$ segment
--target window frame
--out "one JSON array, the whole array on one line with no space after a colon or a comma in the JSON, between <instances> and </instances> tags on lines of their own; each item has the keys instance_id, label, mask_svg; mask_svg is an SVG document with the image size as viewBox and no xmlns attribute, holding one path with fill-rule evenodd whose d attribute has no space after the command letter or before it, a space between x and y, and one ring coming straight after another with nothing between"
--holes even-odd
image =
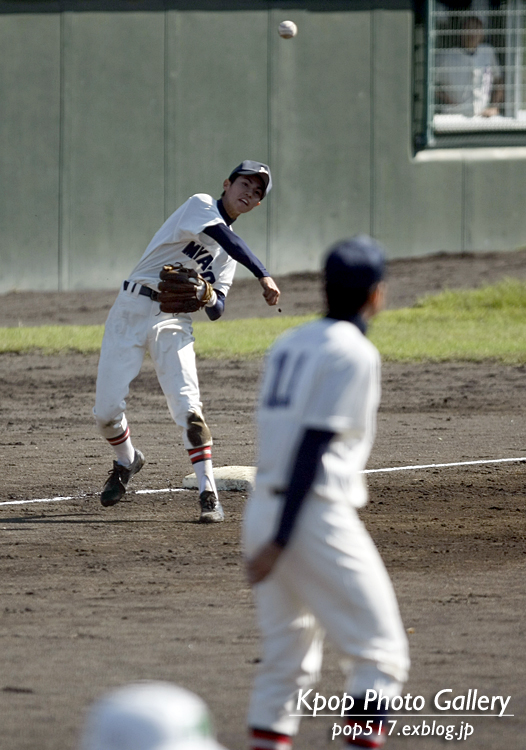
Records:
<instances>
[{"instance_id":1,"label":"window frame","mask_svg":"<svg viewBox=\"0 0 526 750\"><path fill-rule=\"evenodd\" d=\"M512 56L511 48L523 63L515 66L515 81L504 80L505 93L504 105L509 113L511 106L518 112L517 101L521 103L521 117L511 117L506 113L497 121L467 118L464 129L460 124L453 130L436 131L433 73L435 69L434 62L437 47L435 41L437 32L432 13L437 0L425 0L415 7L413 34L413 152L429 149L453 148L526 146L526 0L502 0L502 10L516 18L515 27L504 25L507 41L514 34L515 48L508 43L502 54ZM466 15L477 15L477 8L463 11ZM506 93L513 89L516 95L509 97ZM506 58L506 70L510 67Z\"/></svg>"}]
</instances>

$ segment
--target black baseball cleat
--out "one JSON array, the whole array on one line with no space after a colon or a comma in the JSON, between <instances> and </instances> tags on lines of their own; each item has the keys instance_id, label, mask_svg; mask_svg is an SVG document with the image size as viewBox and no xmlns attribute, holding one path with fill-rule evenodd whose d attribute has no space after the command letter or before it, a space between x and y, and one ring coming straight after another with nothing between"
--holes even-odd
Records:
<instances>
[{"instance_id":1,"label":"black baseball cleat","mask_svg":"<svg viewBox=\"0 0 526 750\"><path fill-rule=\"evenodd\" d=\"M145 461L143 454L139 450L135 450L134 459L130 467L126 467L120 464L116 461L113 462L113 468L109 473L109 477L105 484L100 498L101 504L105 507L113 506L120 501L125 494L127 485L132 476L140 471Z\"/></svg>"},{"instance_id":2,"label":"black baseball cleat","mask_svg":"<svg viewBox=\"0 0 526 750\"><path fill-rule=\"evenodd\" d=\"M202 491L199 497L199 500L201 508L201 514L199 520L200 523L218 523L224 521L224 511L218 499L213 491Z\"/></svg>"}]
</instances>

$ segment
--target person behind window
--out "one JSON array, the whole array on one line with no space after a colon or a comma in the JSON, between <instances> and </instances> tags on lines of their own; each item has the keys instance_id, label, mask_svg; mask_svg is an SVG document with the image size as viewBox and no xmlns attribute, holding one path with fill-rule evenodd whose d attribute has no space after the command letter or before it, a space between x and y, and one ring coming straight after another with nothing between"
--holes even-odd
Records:
<instances>
[{"instance_id":1,"label":"person behind window","mask_svg":"<svg viewBox=\"0 0 526 750\"><path fill-rule=\"evenodd\" d=\"M469 117L478 116L489 117L501 114L499 106L503 99L502 73L494 49L491 45L483 43L485 33L482 21L477 16L467 16L461 22L459 33L459 46L439 50L436 59L436 100L438 107L437 111L443 114L459 114Z\"/></svg>"}]
</instances>

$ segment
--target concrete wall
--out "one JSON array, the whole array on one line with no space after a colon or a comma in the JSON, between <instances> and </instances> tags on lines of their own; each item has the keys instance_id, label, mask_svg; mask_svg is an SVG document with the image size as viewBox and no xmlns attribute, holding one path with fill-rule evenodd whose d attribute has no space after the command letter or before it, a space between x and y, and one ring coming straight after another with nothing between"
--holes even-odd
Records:
<instances>
[{"instance_id":1,"label":"concrete wall","mask_svg":"<svg viewBox=\"0 0 526 750\"><path fill-rule=\"evenodd\" d=\"M234 226L274 274L316 269L328 243L357 232L370 232L385 243L393 258L447 251L510 249L526 244L521 198L526 188L526 162L523 149L478 149L421 153L415 159L411 151L412 44L413 20L410 10L378 10L337 2L311 3L307 0L283 11L267 3L190 8L131 12L64 12L0 14L0 143L0 291L36 288L34 265L39 265L39 287L47 289L115 288L135 264L163 219L191 194L204 191L219 196L223 179L245 157L270 163L276 187L258 209ZM285 16L297 22L300 32L294 40L281 40L275 30Z\"/></svg>"},{"instance_id":2,"label":"concrete wall","mask_svg":"<svg viewBox=\"0 0 526 750\"><path fill-rule=\"evenodd\" d=\"M31 277L35 261L42 268L44 288L57 288L59 277L58 233L59 229L60 155L60 26L58 17L22 16L0 16L0 47L2 51L0 72L0 292L13 288L32 288Z\"/></svg>"}]
</instances>

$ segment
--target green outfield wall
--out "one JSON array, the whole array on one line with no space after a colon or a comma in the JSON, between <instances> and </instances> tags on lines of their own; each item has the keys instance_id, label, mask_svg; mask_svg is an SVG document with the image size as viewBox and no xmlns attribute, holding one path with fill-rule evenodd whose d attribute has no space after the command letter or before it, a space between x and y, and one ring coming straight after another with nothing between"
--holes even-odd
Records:
<instances>
[{"instance_id":1,"label":"green outfield wall","mask_svg":"<svg viewBox=\"0 0 526 750\"><path fill-rule=\"evenodd\" d=\"M441 252L507 250L526 245L522 198L526 191L526 160L522 149L456 149L413 153L411 128L413 85L413 10L404 3L336 2L133 2L0 2L0 292L36 288L62 290L118 287L164 219L191 194L204 191L218 197L224 177L245 157L270 163L275 186L268 199L234 226L274 275L317 269L327 244L357 232L369 232L385 243L392 258ZM280 40L276 27L287 17L300 27L296 39Z\"/></svg>"}]
</instances>

